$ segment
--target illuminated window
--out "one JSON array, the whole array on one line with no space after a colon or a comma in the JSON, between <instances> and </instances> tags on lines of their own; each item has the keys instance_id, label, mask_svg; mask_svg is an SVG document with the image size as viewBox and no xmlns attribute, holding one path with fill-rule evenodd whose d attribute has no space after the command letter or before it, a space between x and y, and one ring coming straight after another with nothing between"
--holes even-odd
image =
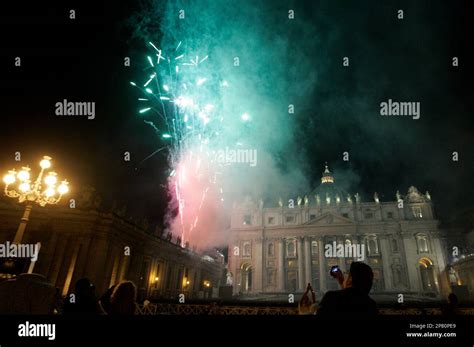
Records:
<instances>
[{"instance_id":1,"label":"illuminated window","mask_svg":"<svg viewBox=\"0 0 474 347\"><path fill-rule=\"evenodd\" d=\"M378 250L378 245L376 236L369 236L367 240L367 250L369 255L378 255L379 251Z\"/></svg>"},{"instance_id":2,"label":"illuminated window","mask_svg":"<svg viewBox=\"0 0 474 347\"><path fill-rule=\"evenodd\" d=\"M425 253L429 252L427 236L423 235L418 235L417 238L418 249L420 253Z\"/></svg>"},{"instance_id":3,"label":"illuminated window","mask_svg":"<svg viewBox=\"0 0 474 347\"><path fill-rule=\"evenodd\" d=\"M312 241L311 244L311 252L313 256L317 255L318 253L318 241Z\"/></svg>"},{"instance_id":4,"label":"illuminated window","mask_svg":"<svg viewBox=\"0 0 474 347\"><path fill-rule=\"evenodd\" d=\"M421 207L414 207L412 208L413 216L416 218L422 218L422 212Z\"/></svg>"},{"instance_id":5,"label":"illuminated window","mask_svg":"<svg viewBox=\"0 0 474 347\"><path fill-rule=\"evenodd\" d=\"M296 244L295 246L296 241L295 240L291 240L287 242L287 257L295 257L296 255Z\"/></svg>"},{"instance_id":6,"label":"illuminated window","mask_svg":"<svg viewBox=\"0 0 474 347\"><path fill-rule=\"evenodd\" d=\"M246 225L250 225L251 223L251 215L245 215L244 218L243 224Z\"/></svg>"},{"instance_id":7,"label":"illuminated window","mask_svg":"<svg viewBox=\"0 0 474 347\"><path fill-rule=\"evenodd\" d=\"M250 257L251 255L251 245L250 241L244 241L243 244L243 256L246 257Z\"/></svg>"},{"instance_id":8,"label":"illuminated window","mask_svg":"<svg viewBox=\"0 0 474 347\"><path fill-rule=\"evenodd\" d=\"M287 260L287 268L294 268L298 267L298 265L297 261L293 260L289 260L288 262Z\"/></svg>"}]
</instances>

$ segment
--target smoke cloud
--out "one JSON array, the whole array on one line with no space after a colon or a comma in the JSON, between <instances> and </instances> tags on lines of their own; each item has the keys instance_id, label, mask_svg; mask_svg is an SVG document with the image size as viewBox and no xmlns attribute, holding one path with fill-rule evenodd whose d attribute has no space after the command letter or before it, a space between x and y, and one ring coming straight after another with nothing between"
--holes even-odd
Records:
<instances>
[{"instance_id":1,"label":"smoke cloud","mask_svg":"<svg viewBox=\"0 0 474 347\"><path fill-rule=\"evenodd\" d=\"M155 40L163 47L170 49L180 41L185 42L187 51L203 56L210 55L205 69L229 82L229 91L219 96L227 126L215 149L236 148L257 149L258 163L254 168L239 163L224 167L219 178L226 200L222 203L217 193L212 200L215 205L206 207L207 220L215 220L223 205L229 213L232 201L240 201L248 194L257 202L261 197L267 205L275 205L279 196L286 198L308 193L318 185L324 162L328 161L339 185L353 194L358 191L364 200L371 199L375 190L383 200L393 200L396 189L405 192L412 183L422 191L430 190L435 203L446 204L439 210L447 214L472 194L472 185L467 188L457 183L461 178L467 183L473 164L464 160L460 166L451 160L451 153L456 150L461 153L472 144L472 137L458 136L459 129L469 126L468 117L463 117L470 104L461 100L472 92L452 92L452 73L447 60L457 50L449 47L450 38L457 34L445 26L438 26L436 20L444 20L444 4L430 4L430 16L422 16L426 5L409 2L397 6L381 3L339 3L319 1L303 2L273 1L269 2L243 1L234 2L218 1L189 1L150 2L132 21L136 36L142 38L144 43ZM380 102L390 99L401 101L416 101L421 103L421 118L417 121L398 118L383 118L379 112ZM214 225L199 233L205 239L211 238L210 234L222 235L225 226ZM397 19L396 14L399 7L409 14L402 22ZM243 128L240 116L246 112L250 119ZM348 163L341 160L345 150L351 155ZM343 57L349 57L349 67L343 67ZM437 138L443 138L442 146L435 145ZM287 18L293 8L295 19ZM240 66L234 66L236 57ZM289 113L291 104L295 113Z\"/></svg>"},{"instance_id":2,"label":"smoke cloud","mask_svg":"<svg viewBox=\"0 0 474 347\"><path fill-rule=\"evenodd\" d=\"M215 151L251 150L256 153L256 166L251 166L246 163L231 163L218 168L217 184L209 190L203 204L200 192L207 184L195 176L183 190L188 215L184 215L185 223L193 224L193 217L199 209L199 221L196 228L186 239L198 247L225 244L225 222L233 203L249 196L256 201L262 199L270 205L276 205L279 196L293 196L311 190L303 170L298 141L294 131L294 108L304 109L317 77L308 52L301 48L297 58L292 61L288 58L294 55L285 22L291 23L288 10L269 3L213 1L181 2L169 1L166 5L150 1L140 16L135 18L136 34L141 35L145 42L156 40L164 50L170 50L181 40L187 52L202 57L209 55L208 61L201 65L207 75L215 76L229 84L228 90L220 95L220 107L225 118L221 136L212 144ZM294 20L293 28L303 41L311 42L316 36L310 24ZM176 200L171 205L167 220L171 230L179 235L182 221L176 212L180 203ZM150 24L155 23L152 18L159 22L160 33L150 33ZM202 165L215 165L215 163L202 163ZM171 190L175 178L171 178Z\"/></svg>"}]
</instances>

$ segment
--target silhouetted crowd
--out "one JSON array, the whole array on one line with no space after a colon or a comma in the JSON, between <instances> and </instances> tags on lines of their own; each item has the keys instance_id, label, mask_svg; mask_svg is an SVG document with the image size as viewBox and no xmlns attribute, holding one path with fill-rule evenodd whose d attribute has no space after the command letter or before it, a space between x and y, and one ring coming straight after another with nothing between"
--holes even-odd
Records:
<instances>
[{"instance_id":1,"label":"silhouetted crowd","mask_svg":"<svg viewBox=\"0 0 474 347\"><path fill-rule=\"evenodd\" d=\"M21 274L14 280L8 280L0 283L0 296L11 300L0 300L0 312L18 314L53 314L76 315L134 315L137 311L137 288L132 281L122 281L107 289L100 297L96 292L94 284L87 278L80 279L75 283L74 290L63 298L59 290L47 282L44 276L36 274ZM298 305L298 312L302 315L317 315L321 317L358 319L363 318L375 318L379 313L375 302L369 295L372 287L374 275L370 266L361 262L352 262L348 273L345 276L338 266L331 267L330 274L337 282L342 289L326 292L318 305L316 301L316 293L309 283ZM458 300L455 294L451 293L448 298L448 303L442 307L442 313L447 316L453 316L458 314ZM210 305L208 314L218 314L219 306L214 303ZM145 300L145 306L149 301Z\"/></svg>"},{"instance_id":2,"label":"silhouetted crowd","mask_svg":"<svg viewBox=\"0 0 474 347\"><path fill-rule=\"evenodd\" d=\"M127 315L131 315L135 314L136 308L137 289L134 283L130 281L123 281L111 287L101 296L97 298L95 287L88 278L82 278L75 283L75 292L66 296L63 302L61 313L68 315Z\"/></svg>"}]
</instances>

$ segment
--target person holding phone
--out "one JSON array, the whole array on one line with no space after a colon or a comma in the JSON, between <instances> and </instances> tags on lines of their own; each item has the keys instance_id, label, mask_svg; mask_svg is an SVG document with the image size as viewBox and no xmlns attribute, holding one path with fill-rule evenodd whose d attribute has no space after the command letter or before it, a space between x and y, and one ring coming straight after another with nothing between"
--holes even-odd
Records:
<instances>
[{"instance_id":1,"label":"person holding phone","mask_svg":"<svg viewBox=\"0 0 474 347\"><path fill-rule=\"evenodd\" d=\"M314 291L310 283L308 283L307 288L300 301L298 305L298 313L301 315L314 315L316 312L316 296ZM309 295L309 294L311 293L311 299Z\"/></svg>"},{"instance_id":2,"label":"person holding phone","mask_svg":"<svg viewBox=\"0 0 474 347\"><path fill-rule=\"evenodd\" d=\"M336 265L331 267L330 276L332 276L339 284L342 289L347 288L351 286L351 276L344 277L344 275L340 269L338 265Z\"/></svg>"},{"instance_id":3,"label":"person holding phone","mask_svg":"<svg viewBox=\"0 0 474 347\"><path fill-rule=\"evenodd\" d=\"M330 291L326 293L320 303L317 315L322 317L353 318L369 318L377 316L377 307L375 302L369 295L373 281L373 272L370 266L361 262L353 262L350 267L349 275L345 278L338 266L333 266L330 271L330 275L338 281L342 289L337 291Z\"/></svg>"}]
</instances>

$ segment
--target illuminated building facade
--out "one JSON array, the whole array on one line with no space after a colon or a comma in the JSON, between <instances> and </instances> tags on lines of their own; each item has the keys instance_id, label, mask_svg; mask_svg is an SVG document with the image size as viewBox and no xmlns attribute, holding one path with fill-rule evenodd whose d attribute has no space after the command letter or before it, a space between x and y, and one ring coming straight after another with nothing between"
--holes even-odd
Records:
<instances>
[{"instance_id":1,"label":"illuminated building facade","mask_svg":"<svg viewBox=\"0 0 474 347\"><path fill-rule=\"evenodd\" d=\"M102 208L100 198L91 187L79 193L74 200L74 209L69 201L65 200L60 205L50 208L33 209L22 243L29 244L41 242L39 256L34 268L34 272L45 276L47 281L59 289L61 294L65 295L74 290L74 284L79 278L88 277L95 286L98 294L104 293L106 289L122 280L131 280L137 285L139 299L148 298L177 298L179 294L185 294L186 299L216 297L224 268L224 257L218 254L204 255L195 253L191 248L183 247L173 238L147 232L146 222L127 218L123 207ZM0 199L0 243L13 240L22 212L22 206Z\"/></svg>"},{"instance_id":2,"label":"illuminated building facade","mask_svg":"<svg viewBox=\"0 0 474 347\"><path fill-rule=\"evenodd\" d=\"M362 201L359 194L351 195L338 187L332 174L326 165L319 187L306 196L283 202L282 198L275 206L264 206L263 201L255 202L248 198L240 204L235 204L231 219L231 235L229 243L229 270L232 274L234 294L293 293L304 291L309 282L319 293L338 288L336 281L329 277L330 266L337 265L344 271L348 271L352 257L328 257L325 252L328 245L361 246L365 248L363 261L369 264L374 272L373 293L404 293L420 296L439 297L449 291L446 269L447 261L445 240L434 215L431 197L428 192L422 194L412 185L404 197L397 191L394 201L381 202L376 192L371 202Z\"/></svg>"}]
</instances>

